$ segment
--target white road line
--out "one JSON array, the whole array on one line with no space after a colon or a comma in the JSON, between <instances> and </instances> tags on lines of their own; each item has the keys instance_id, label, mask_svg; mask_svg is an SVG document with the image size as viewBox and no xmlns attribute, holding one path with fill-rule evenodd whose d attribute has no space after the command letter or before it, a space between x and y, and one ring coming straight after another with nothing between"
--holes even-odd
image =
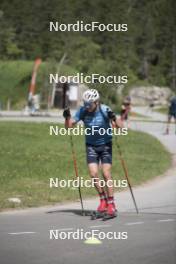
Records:
<instances>
[{"instance_id":1,"label":"white road line","mask_svg":"<svg viewBox=\"0 0 176 264\"><path fill-rule=\"evenodd\" d=\"M25 232L17 232L7 233L10 235L16 235L31 234L35 234L38 232L27 231L23 231ZM91 225L93 226L89 226L89 228L103 228L112 227L112 225ZM129 226L136 225L140 225L145 223L141 221L137 221L139 222L130 222L125 224L125 225ZM176 221L175 219L163 219L159 220L156 220L156 222L171 222ZM56 229L59 231L63 231L74 230L74 228L64 228L60 229Z\"/></svg>"},{"instance_id":2,"label":"white road line","mask_svg":"<svg viewBox=\"0 0 176 264\"><path fill-rule=\"evenodd\" d=\"M171 222L176 220L174 219L165 219L161 220L157 220L157 222Z\"/></svg>"},{"instance_id":3,"label":"white road line","mask_svg":"<svg viewBox=\"0 0 176 264\"><path fill-rule=\"evenodd\" d=\"M34 234L38 232L30 232L26 231L28 232L20 232L8 233L10 235L16 235L29 234Z\"/></svg>"},{"instance_id":4,"label":"white road line","mask_svg":"<svg viewBox=\"0 0 176 264\"><path fill-rule=\"evenodd\" d=\"M63 231L72 230L75 228L64 228L60 229L56 229L59 231Z\"/></svg>"},{"instance_id":5,"label":"white road line","mask_svg":"<svg viewBox=\"0 0 176 264\"><path fill-rule=\"evenodd\" d=\"M145 223L143 222L133 222L129 223L124 224L130 226L133 225L139 225Z\"/></svg>"},{"instance_id":6,"label":"white road line","mask_svg":"<svg viewBox=\"0 0 176 264\"><path fill-rule=\"evenodd\" d=\"M113 225L93 225L95 226L90 226L90 228L97 228L101 227L102 228L111 227Z\"/></svg>"}]
</instances>

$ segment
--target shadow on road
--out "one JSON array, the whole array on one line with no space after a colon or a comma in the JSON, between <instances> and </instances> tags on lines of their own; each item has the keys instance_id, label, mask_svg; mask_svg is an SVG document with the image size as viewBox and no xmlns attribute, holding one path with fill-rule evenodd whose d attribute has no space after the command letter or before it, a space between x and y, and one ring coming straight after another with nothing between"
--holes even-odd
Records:
<instances>
[{"instance_id":1,"label":"shadow on road","mask_svg":"<svg viewBox=\"0 0 176 264\"><path fill-rule=\"evenodd\" d=\"M139 213L138 215L140 216L148 214L151 214L156 215L154 214L163 215L176 215L175 210L173 211L175 212L167 212L159 211L159 209L164 208L168 208L168 207L172 208L174 207L175 209L175 205L166 205L168 206L163 206L147 207L139 208ZM46 212L47 214L64 213L71 213L75 215L82 216L91 216L91 215L93 211L89 210L85 210L84 213L79 209L61 209L59 210L51 210ZM127 210L129 211L119 212L118 211L118 215L136 215L135 211L133 210ZM155 209L154 211L152 210Z\"/></svg>"},{"instance_id":2,"label":"shadow on road","mask_svg":"<svg viewBox=\"0 0 176 264\"><path fill-rule=\"evenodd\" d=\"M67 213L72 213L76 215L83 216L91 216L92 211L88 210L84 210L84 212L81 211L83 210L77 209L63 209L59 210L53 210L45 212L48 214L49 212L49 214L54 213L64 213L62 212Z\"/></svg>"}]
</instances>

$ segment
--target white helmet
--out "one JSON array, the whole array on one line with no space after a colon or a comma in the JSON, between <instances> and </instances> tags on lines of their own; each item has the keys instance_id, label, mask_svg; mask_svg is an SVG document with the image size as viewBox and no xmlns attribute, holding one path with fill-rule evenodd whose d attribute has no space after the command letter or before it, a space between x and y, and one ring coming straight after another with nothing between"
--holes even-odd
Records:
<instances>
[{"instance_id":1,"label":"white helmet","mask_svg":"<svg viewBox=\"0 0 176 264\"><path fill-rule=\"evenodd\" d=\"M99 100L100 97L98 91L94 89L88 89L90 90L86 90L83 94L83 101L86 103L91 103L96 101Z\"/></svg>"}]
</instances>

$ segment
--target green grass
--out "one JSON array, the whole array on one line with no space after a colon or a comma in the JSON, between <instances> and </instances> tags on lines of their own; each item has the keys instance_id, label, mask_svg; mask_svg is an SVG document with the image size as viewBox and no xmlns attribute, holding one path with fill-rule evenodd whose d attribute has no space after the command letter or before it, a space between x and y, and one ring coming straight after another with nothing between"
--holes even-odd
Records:
<instances>
[{"instance_id":1,"label":"green grass","mask_svg":"<svg viewBox=\"0 0 176 264\"><path fill-rule=\"evenodd\" d=\"M42 124L6 122L0 122L0 204L1 209L17 207L23 208L51 204L68 200L73 200L78 199L78 191L67 188L49 188L49 177L63 179L74 179L75 177L70 147L69 136L49 136L49 124ZM133 185L139 184L163 173L170 165L170 155L163 147L158 140L144 133L130 131L128 136L120 136L118 139L126 161L128 166L130 179ZM85 179L89 179L85 158L85 148L83 136L73 136L78 163L79 171L79 175ZM118 157L116 145L113 146L113 169L112 171L114 179L124 179L123 172ZM85 188L82 190L83 198L97 194L93 188ZM7 200L9 197L18 197L23 202L19 205L15 205Z\"/></svg>"}]
</instances>

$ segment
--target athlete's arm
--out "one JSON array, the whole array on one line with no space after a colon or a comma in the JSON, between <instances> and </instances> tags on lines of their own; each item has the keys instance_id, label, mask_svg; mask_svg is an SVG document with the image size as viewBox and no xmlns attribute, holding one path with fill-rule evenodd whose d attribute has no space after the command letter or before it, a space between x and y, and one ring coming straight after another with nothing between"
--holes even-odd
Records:
<instances>
[{"instance_id":1,"label":"athlete's arm","mask_svg":"<svg viewBox=\"0 0 176 264\"><path fill-rule=\"evenodd\" d=\"M121 120L122 119L118 119L116 116L116 120L111 122L115 123L113 125L117 128L123 128L123 124Z\"/></svg>"},{"instance_id":2,"label":"athlete's arm","mask_svg":"<svg viewBox=\"0 0 176 264\"><path fill-rule=\"evenodd\" d=\"M72 128L77 122L70 118L66 118L68 119L65 119L65 128Z\"/></svg>"},{"instance_id":3,"label":"athlete's arm","mask_svg":"<svg viewBox=\"0 0 176 264\"><path fill-rule=\"evenodd\" d=\"M108 111L108 116L111 121L113 127L120 128L124 127L123 126L123 125L120 119L117 118L115 113L113 111L109 110Z\"/></svg>"},{"instance_id":4,"label":"athlete's arm","mask_svg":"<svg viewBox=\"0 0 176 264\"><path fill-rule=\"evenodd\" d=\"M71 117L70 109L68 108L66 108L63 113L63 117L65 118L65 128L72 128L78 121L73 120Z\"/></svg>"}]
</instances>

